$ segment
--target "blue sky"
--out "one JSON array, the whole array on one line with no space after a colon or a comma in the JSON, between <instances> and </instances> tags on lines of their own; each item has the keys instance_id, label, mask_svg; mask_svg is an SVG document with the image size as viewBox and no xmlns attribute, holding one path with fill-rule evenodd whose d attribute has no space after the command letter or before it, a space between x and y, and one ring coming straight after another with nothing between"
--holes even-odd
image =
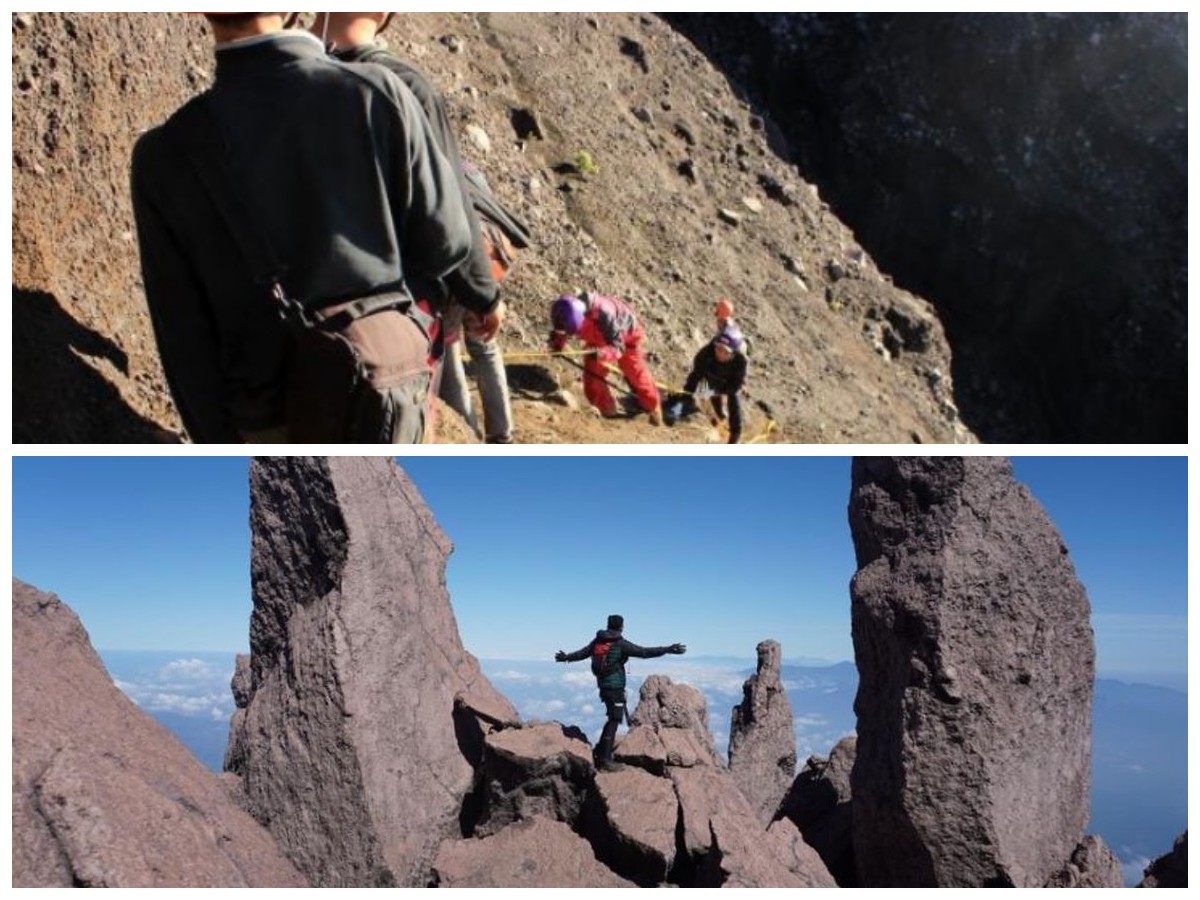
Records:
<instances>
[{"instance_id":1,"label":"blue sky","mask_svg":"<svg viewBox=\"0 0 1200 900\"><path fill-rule=\"evenodd\" d=\"M848 588L855 562L846 519L850 462L843 458L620 458L424 458L401 461L457 547L449 566L449 587L465 644L476 655L489 658L541 658L584 645L609 611L626 615L628 637L643 644L686 642L694 655L751 658L758 641L771 636L783 644L786 659L851 660ZM13 462L13 574L37 587L57 593L80 615L97 648L129 650L225 651L246 649L249 611L247 460L236 458L122 458L16 458ZM1013 464L1061 530L1091 599L1102 672L1140 676L1187 672L1187 462L1181 458L1017 458Z\"/></svg>"}]
</instances>

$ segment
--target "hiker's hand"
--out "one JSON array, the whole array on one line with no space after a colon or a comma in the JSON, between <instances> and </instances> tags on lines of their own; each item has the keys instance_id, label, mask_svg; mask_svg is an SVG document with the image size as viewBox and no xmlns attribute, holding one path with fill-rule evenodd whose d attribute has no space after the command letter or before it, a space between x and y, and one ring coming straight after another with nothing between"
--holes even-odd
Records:
<instances>
[{"instance_id":1,"label":"hiker's hand","mask_svg":"<svg viewBox=\"0 0 1200 900\"><path fill-rule=\"evenodd\" d=\"M678 643L671 645L668 649L668 653L676 655L682 655L686 653L686 645Z\"/></svg>"},{"instance_id":2,"label":"hiker's hand","mask_svg":"<svg viewBox=\"0 0 1200 900\"><path fill-rule=\"evenodd\" d=\"M494 340L505 320L507 313L506 305L502 300L489 314L481 315L471 312L466 313L464 317L464 326L473 338L485 343L489 343Z\"/></svg>"},{"instance_id":3,"label":"hiker's hand","mask_svg":"<svg viewBox=\"0 0 1200 900\"><path fill-rule=\"evenodd\" d=\"M567 662L567 654L561 650L555 653L555 662Z\"/></svg>"}]
</instances>

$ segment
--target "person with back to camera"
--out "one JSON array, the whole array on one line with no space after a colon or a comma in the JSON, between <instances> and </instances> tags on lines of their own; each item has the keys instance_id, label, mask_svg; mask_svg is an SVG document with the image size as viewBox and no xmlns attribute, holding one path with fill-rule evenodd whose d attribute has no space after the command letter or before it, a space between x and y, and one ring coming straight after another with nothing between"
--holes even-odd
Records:
<instances>
[{"instance_id":1,"label":"person with back to camera","mask_svg":"<svg viewBox=\"0 0 1200 900\"><path fill-rule=\"evenodd\" d=\"M683 655L687 646L678 643L663 647L643 648L623 638L624 618L619 615L610 615L607 622L607 628L598 632L593 640L584 647L572 653L558 651L555 655L556 662L576 662L591 658L593 674L596 678L600 697L606 708L606 722L596 750L596 766L603 771L616 771L622 767L613 761L615 737L620 724L627 718L626 681L625 664L629 658L654 658L669 654Z\"/></svg>"}]
</instances>

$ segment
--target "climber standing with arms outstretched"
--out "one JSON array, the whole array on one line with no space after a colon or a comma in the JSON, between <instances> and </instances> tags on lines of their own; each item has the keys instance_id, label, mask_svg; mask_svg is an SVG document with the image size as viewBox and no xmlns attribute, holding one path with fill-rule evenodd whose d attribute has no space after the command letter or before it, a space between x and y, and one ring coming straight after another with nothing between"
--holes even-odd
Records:
<instances>
[{"instance_id":1,"label":"climber standing with arms outstretched","mask_svg":"<svg viewBox=\"0 0 1200 900\"><path fill-rule=\"evenodd\" d=\"M597 632L596 637L583 648L570 654L560 651L555 654L556 662L574 662L591 659L593 673L596 677L600 696L606 707L606 721L596 752L596 766L603 771L615 771L621 767L613 761L614 743L618 727L627 716L626 683L625 663L630 658L654 658L669 654L683 655L687 646L678 643L665 647L643 648L623 638L624 618L619 615L610 615L605 629Z\"/></svg>"}]
</instances>

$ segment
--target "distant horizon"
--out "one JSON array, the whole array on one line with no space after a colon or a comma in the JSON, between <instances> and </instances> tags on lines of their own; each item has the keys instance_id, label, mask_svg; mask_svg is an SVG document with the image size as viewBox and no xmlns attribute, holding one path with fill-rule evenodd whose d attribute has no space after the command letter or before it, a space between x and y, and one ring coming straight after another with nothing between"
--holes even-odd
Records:
<instances>
[{"instance_id":1,"label":"distant horizon","mask_svg":"<svg viewBox=\"0 0 1200 900\"><path fill-rule=\"evenodd\" d=\"M1181 693L1188 693L1188 672L1136 672L1097 670L1096 678L1132 685L1159 687ZM222 656L234 658L239 655L248 655L248 650L218 650L134 649L107 647L95 647L96 652L103 658L107 654L150 654L186 658L190 656ZM689 662L725 663L736 664L748 669L754 669L757 663L756 657L725 654L719 655L697 655L689 654L675 661L679 664L685 665ZM806 657L790 659L785 655L782 659L782 665L804 668L829 668L841 665L857 666L855 659L821 659ZM502 657L478 655L467 649L479 662L500 663L552 663L554 658L508 656Z\"/></svg>"}]
</instances>

